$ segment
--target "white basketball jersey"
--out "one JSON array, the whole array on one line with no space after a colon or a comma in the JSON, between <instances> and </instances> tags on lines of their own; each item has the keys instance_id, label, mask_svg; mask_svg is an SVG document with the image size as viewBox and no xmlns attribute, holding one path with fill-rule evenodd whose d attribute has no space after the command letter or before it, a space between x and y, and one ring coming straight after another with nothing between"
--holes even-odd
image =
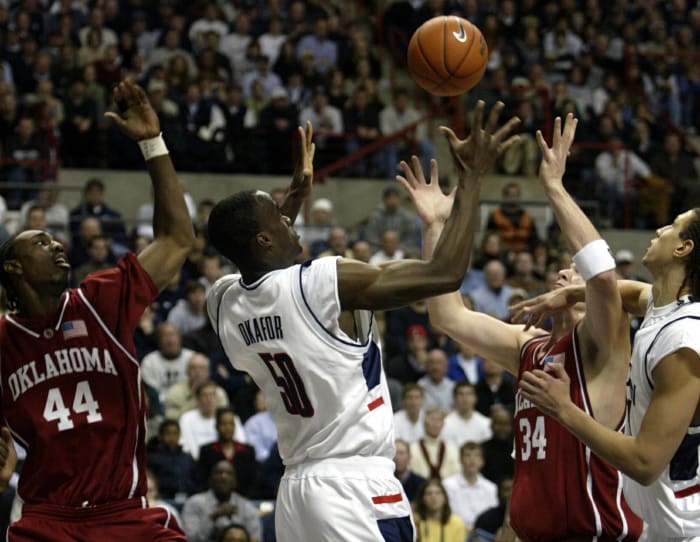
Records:
<instances>
[{"instance_id":1,"label":"white basketball jersey","mask_svg":"<svg viewBox=\"0 0 700 542\"><path fill-rule=\"evenodd\" d=\"M668 465L658 479L647 488L624 476L624 494L631 509L653 527L654 532L670 537L684 537L700 535L700 477L699 466L700 444L700 426L690 426L681 444ZM654 388L653 370L665 357L683 348L690 348L700 352L700 303L690 303L688 297L661 307L654 307L651 300L645 318L635 337L628 389L628 416L626 432L632 435L638 434L642 421L650 403Z\"/></svg>"},{"instance_id":2,"label":"white basketball jersey","mask_svg":"<svg viewBox=\"0 0 700 542\"><path fill-rule=\"evenodd\" d=\"M239 274L229 275L217 281L208 295L208 311L226 352L234 367L248 373L264 393L267 407L276 421L280 454L287 467L311 460L356 456L394 458L393 414L385 376L382 369L380 345L372 330L372 312L356 310L354 314L359 341L350 338L340 328L338 321L341 312L338 292L336 258L328 257L270 272L252 284L244 284Z\"/></svg>"}]
</instances>

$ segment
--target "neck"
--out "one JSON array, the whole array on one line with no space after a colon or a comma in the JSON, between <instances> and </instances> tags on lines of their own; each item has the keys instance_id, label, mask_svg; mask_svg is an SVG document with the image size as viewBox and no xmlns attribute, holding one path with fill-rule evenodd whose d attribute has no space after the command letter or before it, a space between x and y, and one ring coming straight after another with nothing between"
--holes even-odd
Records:
<instances>
[{"instance_id":1,"label":"neck","mask_svg":"<svg viewBox=\"0 0 700 542\"><path fill-rule=\"evenodd\" d=\"M683 281L683 277L684 271L676 270L672 270L661 277L655 278L652 288L652 292L654 301L654 306L664 306L676 300L681 296L691 293L691 289L687 286L679 293L679 289Z\"/></svg>"},{"instance_id":2,"label":"neck","mask_svg":"<svg viewBox=\"0 0 700 542\"><path fill-rule=\"evenodd\" d=\"M577 311L570 309L560 312L559 315L554 317L551 336L548 347L552 346L559 339L572 330L580 318Z\"/></svg>"},{"instance_id":3,"label":"neck","mask_svg":"<svg viewBox=\"0 0 700 542\"><path fill-rule=\"evenodd\" d=\"M409 411L407 411L408 418L414 423L418 421L420 415L420 411L413 413Z\"/></svg>"},{"instance_id":4,"label":"neck","mask_svg":"<svg viewBox=\"0 0 700 542\"><path fill-rule=\"evenodd\" d=\"M229 501L232 493L232 491L228 491L218 492L216 490L212 490L216 498L220 503L227 502Z\"/></svg>"},{"instance_id":5,"label":"neck","mask_svg":"<svg viewBox=\"0 0 700 542\"><path fill-rule=\"evenodd\" d=\"M466 410L458 411L459 415L464 419L469 419L472 417L474 410L472 409L468 409L470 410Z\"/></svg>"},{"instance_id":6,"label":"neck","mask_svg":"<svg viewBox=\"0 0 700 542\"><path fill-rule=\"evenodd\" d=\"M441 517L441 510L437 509L439 510L433 510L435 511L428 510L426 515L429 519L433 519L439 521L440 521Z\"/></svg>"},{"instance_id":7,"label":"neck","mask_svg":"<svg viewBox=\"0 0 700 542\"><path fill-rule=\"evenodd\" d=\"M18 308L18 314L23 317L31 318L35 318L47 316L55 312L60 305L62 296L65 290L62 286L60 291L53 288L46 292L40 292L27 286L26 289L20 288Z\"/></svg>"},{"instance_id":8,"label":"neck","mask_svg":"<svg viewBox=\"0 0 700 542\"><path fill-rule=\"evenodd\" d=\"M463 475L466 481L470 484L474 484L477 480L478 475L476 474L471 474L463 473Z\"/></svg>"}]
</instances>

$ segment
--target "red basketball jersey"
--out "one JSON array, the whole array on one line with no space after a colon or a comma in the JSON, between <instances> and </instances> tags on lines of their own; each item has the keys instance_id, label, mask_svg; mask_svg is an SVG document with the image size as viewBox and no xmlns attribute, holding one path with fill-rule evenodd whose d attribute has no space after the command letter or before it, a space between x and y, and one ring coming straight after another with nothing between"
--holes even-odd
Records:
<instances>
[{"instance_id":1,"label":"red basketball jersey","mask_svg":"<svg viewBox=\"0 0 700 542\"><path fill-rule=\"evenodd\" d=\"M642 531L642 522L630 510L622 495L622 475L595 455L573 435L553 419L545 415L517 392L514 423L515 439L515 473L510 512L512 527L524 542L546 541L621 540L637 540ZM550 336L538 337L526 343L521 352L520 376L526 371L541 367L550 362L561 362L571 380L571 398L578 407L592 415L575 333L572 331L556 343L548 352L544 351Z\"/></svg>"},{"instance_id":2,"label":"red basketball jersey","mask_svg":"<svg viewBox=\"0 0 700 542\"><path fill-rule=\"evenodd\" d=\"M146 407L132 335L143 311L159 292L133 253L120 260L118 267L89 275L79 288L67 290L57 311L46 318L22 318L9 314L0 320L0 374L2 415L13 435L28 451L20 478L18 492L26 503L87 506L146 495L144 438Z\"/></svg>"}]
</instances>

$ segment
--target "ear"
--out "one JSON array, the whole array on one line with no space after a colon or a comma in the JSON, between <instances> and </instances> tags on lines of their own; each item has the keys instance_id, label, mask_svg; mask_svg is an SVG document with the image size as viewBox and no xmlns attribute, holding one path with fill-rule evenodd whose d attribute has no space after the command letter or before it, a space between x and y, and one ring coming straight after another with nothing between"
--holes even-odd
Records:
<instances>
[{"instance_id":1,"label":"ear","mask_svg":"<svg viewBox=\"0 0 700 542\"><path fill-rule=\"evenodd\" d=\"M269 249L272 245L272 239L270 235L266 231L262 231L256 235L255 240L256 245L264 249Z\"/></svg>"},{"instance_id":2,"label":"ear","mask_svg":"<svg viewBox=\"0 0 700 542\"><path fill-rule=\"evenodd\" d=\"M5 261L3 265L3 270L7 273L11 275L20 275L24 272L22 266L17 259L11 259Z\"/></svg>"},{"instance_id":3,"label":"ear","mask_svg":"<svg viewBox=\"0 0 700 542\"><path fill-rule=\"evenodd\" d=\"M686 240L681 240L681 244L674 250L674 255L682 259L687 257L693 252L694 248L694 241L690 239L684 239Z\"/></svg>"}]
</instances>

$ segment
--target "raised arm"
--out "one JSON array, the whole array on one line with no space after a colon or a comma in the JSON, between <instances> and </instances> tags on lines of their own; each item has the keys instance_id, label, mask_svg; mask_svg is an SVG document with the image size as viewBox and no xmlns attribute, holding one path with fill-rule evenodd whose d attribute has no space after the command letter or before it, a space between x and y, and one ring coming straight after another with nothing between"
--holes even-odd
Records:
<instances>
[{"instance_id":1,"label":"raised arm","mask_svg":"<svg viewBox=\"0 0 700 542\"><path fill-rule=\"evenodd\" d=\"M561 120L558 116L554 123L552 146L548 146L540 130L536 135L542 154L539 177L545 193L551 205L558 223L577 264L578 269L586 281L586 315L579 329L579 333L582 343L591 345L591 350L599 354L593 358L589 357L588 362L607 361L610 353L629 341L629 335L625 332L628 322L622 310L622 302L617 287L614 259L594 226L565 189L563 183L567 157L573 141L578 120L568 113L562 131ZM627 359L620 359L626 364Z\"/></svg>"},{"instance_id":2,"label":"raised arm","mask_svg":"<svg viewBox=\"0 0 700 542\"><path fill-rule=\"evenodd\" d=\"M485 314L469 310L464 306L460 293L456 290L447 294L429 298L428 305L430 320L433 325L457 341L466 345L478 355L498 363L513 374L517 374L519 366L519 354L522 343L534 334L524 332L523 327L510 325ZM444 195L436 182L426 183L420 177L398 178L413 201L423 225L422 238L423 259L427 261L431 260L450 213L451 203L454 194ZM445 130L455 162L462 168L467 168L474 155L470 150L468 140L460 141L451 131ZM499 103L490 112L488 125L495 126L504 104ZM471 254L473 239L473 231L471 237L462 250Z\"/></svg>"},{"instance_id":3,"label":"raised arm","mask_svg":"<svg viewBox=\"0 0 700 542\"><path fill-rule=\"evenodd\" d=\"M344 310L359 309L385 309L401 306L414 301L457 289L466 271L469 261L481 179L492 167L499 154L517 140L516 136L507 138L517 121L513 118L495 133L497 115L490 115L486 128L482 128L484 103L480 101L476 106L471 134L465 142L469 147L465 150L474 158L467 164L460 156L453 154L459 180L452 211L440 238L433 258L428 261L414 260L393 261L381 266L372 266L349 260L338 260L338 281L341 306ZM413 170L403 161L401 165L407 178L420 178L425 182L419 160L413 156ZM437 163L433 161L431 167L431 182L438 182ZM456 138L450 129L443 128L449 138Z\"/></svg>"},{"instance_id":4,"label":"raised arm","mask_svg":"<svg viewBox=\"0 0 700 542\"><path fill-rule=\"evenodd\" d=\"M151 106L143 90L131 81L125 80L114 89L114 101L125 105L123 116L110 112L104 114L113 120L125 134L138 141L142 149L153 185L154 215L153 219L154 241L139 254L139 261L159 289L163 289L183 263L194 242L193 227L185 202L184 195L169 155L162 140L158 118Z\"/></svg>"},{"instance_id":5,"label":"raised arm","mask_svg":"<svg viewBox=\"0 0 700 542\"><path fill-rule=\"evenodd\" d=\"M312 141L313 133L311 122L307 121L305 129L300 126L298 132L300 140L299 145L299 155L296 163L291 185L283 203L281 207L281 213L289 218L293 225L302 205L311 192L313 177L313 162L315 151L315 145Z\"/></svg>"}]
</instances>

